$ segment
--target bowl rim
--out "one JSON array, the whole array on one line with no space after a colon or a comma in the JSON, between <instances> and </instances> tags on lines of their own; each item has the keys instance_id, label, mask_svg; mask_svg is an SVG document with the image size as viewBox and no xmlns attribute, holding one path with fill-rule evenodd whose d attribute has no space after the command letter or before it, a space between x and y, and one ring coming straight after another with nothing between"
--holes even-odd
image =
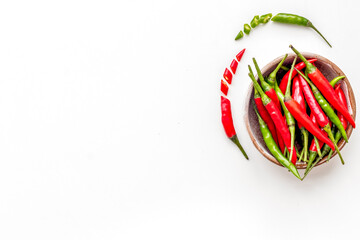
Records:
<instances>
[{"instance_id":1,"label":"bowl rim","mask_svg":"<svg viewBox=\"0 0 360 240\"><path fill-rule=\"evenodd\" d=\"M347 77L341 69L334 63L328 59L318 54L307 52L300 52L307 58L315 58L330 65L330 66L339 76L341 75L345 76L341 83L345 84L347 91L346 95L348 96L348 103L352 111L352 116L355 122L356 118L356 103L354 93L351 85ZM279 166L283 166L265 149L259 144L254 135L252 131L250 126L249 115L249 106L253 90L253 83L251 82L249 86L246 98L245 109L246 113L244 117L245 122L247 131L254 145L259 152L267 159L273 163ZM285 55L285 54L274 59L264 66L261 70L262 73L266 72L266 71L279 63ZM305 169L307 165L305 162L297 162L295 166L299 169ZM346 132L349 140L353 130L353 128L349 123ZM337 144L340 151L346 144L343 138ZM319 161L315 167L320 165L326 162L327 156ZM294 53L288 53L288 58L292 58L296 56ZM334 158L337 154L336 150L330 159ZM256 74L255 78L258 80L258 76Z\"/></svg>"}]
</instances>

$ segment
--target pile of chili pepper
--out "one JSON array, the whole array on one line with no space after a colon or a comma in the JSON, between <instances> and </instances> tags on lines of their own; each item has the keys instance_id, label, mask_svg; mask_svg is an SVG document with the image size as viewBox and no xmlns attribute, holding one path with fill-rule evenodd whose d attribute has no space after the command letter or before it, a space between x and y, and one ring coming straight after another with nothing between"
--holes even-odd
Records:
<instances>
[{"instance_id":1,"label":"pile of chili pepper","mask_svg":"<svg viewBox=\"0 0 360 240\"><path fill-rule=\"evenodd\" d=\"M220 89L222 93L225 96L221 96L221 108L222 122L225 132L227 136L240 150L246 159L249 159L245 151L240 143L235 130L233 122L230 100L227 97L229 86L232 82L233 76L236 72L238 65L245 51L245 49L244 49L238 53L231 63L230 66L231 72L227 67L225 70L223 76L226 81L225 82L222 78L221 82L221 86Z\"/></svg>"},{"instance_id":2,"label":"pile of chili pepper","mask_svg":"<svg viewBox=\"0 0 360 240\"><path fill-rule=\"evenodd\" d=\"M338 82L346 76L339 76L329 82L316 66L315 66L317 59L307 59L290 44L290 48L298 55L294 59L290 69L282 76L277 72L281 69L288 69L283 64L287 57L286 54L274 71L267 76L263 76L257 62L253 57L254 64L258 77L257 81L249 64L249 76L254 85L254 107L258 118L260 129L265 143L270 152L277 160L281 164L287 168L298 178L302 180L321 159L325 158L329 161L335 150L339 156L342 164L345 164L337 145L340 139L348 140L346 132L349 123L355 129L355 122L348 110L345 96L340 84ZM301 179L296 167L297 162L304 162L308 164L303 177Z\"/></svg>"}]
</instances>

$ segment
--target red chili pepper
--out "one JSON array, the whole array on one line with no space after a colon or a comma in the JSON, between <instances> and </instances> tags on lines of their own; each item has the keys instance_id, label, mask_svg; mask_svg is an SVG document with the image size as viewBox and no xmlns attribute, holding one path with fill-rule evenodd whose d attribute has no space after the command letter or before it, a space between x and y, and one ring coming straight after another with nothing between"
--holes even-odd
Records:
<instances>
[{"instance_id":1,"label":"red chili pepper","mask_svg":"<svg viewBox=\"0 0 360 240\"><path fill-rule=\"evenodd\" d=\"M302 91L308 104L310 108L312 113L316 118L317 123L321 126L319 127L323 127L329 123L328 119L315 98L313 93L310 87L306 81L302 76L298 76Z\"/></svg>"},{"instance_id":2,"label":"red chili pepper","mask_svg":"<svg viewBox=\"0 0 360 240\"><path fill-rule=\"evenodd\" d=\"M336 86L335 91L338 96L341 103L342 104L347 108L347 105L345 95L343 91L340 87L340 84ZM347 127L348 123L344 116L339 112L337 114L345 130Z\"/></svg>"},{"instance_id":3,"label":"red chili pepper","mask_svg":"<svg viewBox=\"0 0 360 240\"><path fill-rule=\"evenodd\" d=\"M240 143L237 137L235 129L233 124L233 120L232 116L231 107L230 101L225 97L221 96L221 103L222 119L222 123L226 134L228 138L236 144L247 160L248 158L248 157L246 153Z\"/></svg>"},{"instance_id":4,"label":"red chili pepper","mask_svg":"<svg viewBox=\"0 0 360 240\"><path fill-rule=\"evenodd\" d=\"M228 90L229 88L225 81L221 80L221 90L224 95L227 96Z\"/></svg>"},{"instance_id":5,"label":"red chili pepper","mask_svg":"<svg viewBox=\"0 0 360 240\"><path fill-rule=\"evenodd\" d=\"M236 56L237 61L240 62L241 59L246 49L245 48L239 52Z\"/></svg>"},{"instance_id":6,"label":"red chili pepper","mask_svg":"<svg viewBox=\"0 0 360 240\"><path fill-rule=\"evenodd\" d=\"M276 134L276 131L275 126L269 114L263 104L260 96L256 89L254 89L254 100L257 107L259 113L261 117L267 125L272 135L272 136L278 146L277 132Z\"/></svg>"},{"instance_id":7,"label":"red chili pepper","mask_svg":"<svg viewBox=\"0 0 360 240\"><path fill-rule=\"evenodd\" d=\"M345 106L341 104L338 97L335 92L335 91L323 74L312 64L307 61L294 47L290 45L291 49L297 54L306 65L306 72L308 76L330 104L339 112L346 118L353 127L354 129L356 126L354 120Z\"/></svg>"},{"instance_id":8,"label":"red chili pepper","mask_svg":"<svg viewBox=\"0 0 360 240\"><path fill-rule=\"evenodd\" d=\"M234 58L230 65L230 68L232 71L234 75L236 72L237 66L238 68L238 63Z\"/></svg>"},{"instance_id":9,"label":"red chili pepper","mask_svg":"<svg viewBox=\"0 0 360 240\"><path fill-rule=\"evenodd\" d=\"M305 103L304 96L301 89L300 83L299 76L295 76L294 81L293 79L292 92L292 96L295 101L299 103L303 111L306 112L306 108ZM303 126L298 121L298 126L300 130Z\"/></svg>"},{"instance_id":10,"label":"red chili pepper","mask_svg":"<svg viewBox=\"0 0 360 240\"><path fill-rule=\"evenodd\" d=\"M280 83L279 87L283 93L284 95L286 90L286 89L289 78L290 73L290 69L283 77ZM294 68L299 69L297 70L301 70L306 67L305 63L301 62L297 64L296 64ZM292 72L292 79L297 75L297 71L294 69ZM312 63L318 60L314 58L315 59L310 59L308 60L311 64Z\"/></svg>"},{"instance_id":11,"label":"red chili pepper","mask_svg":"<svg viewBox=\"0 0 360 240\"><path fill-rule=\"evenodd\" d=\"M224 79L229 83L227 84L231 84L233 75L232 75L231 71L227 68L226 68L223 75Z\"/></svg>"},{"instance_id":12,"label":"red chili pepper","mask_svg":"<svg viewBox=\"0 0 360 240\"><path fill-rule=\"evenodd\" d=\"M326 137L322 134L320 129L312 122L310 118L306 113L307 112L303 112L299 104L290 97L291 98L285 98L285 105L295 119L300 122L305 128L306 129L321 141L322 141L328 145L333 150L335 150L335 147L333 143L330 139Z\"/></svg>"}]
</instances>

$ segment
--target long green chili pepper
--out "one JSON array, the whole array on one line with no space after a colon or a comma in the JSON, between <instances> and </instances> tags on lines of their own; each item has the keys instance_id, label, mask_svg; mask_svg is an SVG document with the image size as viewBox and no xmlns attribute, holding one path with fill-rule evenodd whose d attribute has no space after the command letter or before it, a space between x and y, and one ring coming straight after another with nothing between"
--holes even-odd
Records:
<instances>
[{"instance_id":1,"label":"long green chili pepper","mask_svg":"<svg viewBox=\"0 0 360 240\"><path fill-rule=\"evenodd\" d=\"M304 74L297 70L300 75L307 81L311 88L314 94L314 96L318 102L320 106L324 111L329 118L335 125L338 128L342 135L345 141L348 142L348 138L347 137L346 132L340 120L337 115L334 111L330 104L328 102L322 95L318 89L316 87L311 81L311 80L304 75Z\"/></svg>"},{"instance_id":2,"label":"long green chili pepper","mask_svg":"<svg viewBox=\"0 0 360 240\"><path fill-rule=\"evenodd\" d=\"M260 20L259 15L255 15L257 16L253 16L255 17L251 20L250 25L253 29L254 28L259 25L259 18Z\"/></svg>"},{"instance_id":3,"label":"long green chili pepper","mask_svg":"<svg viewBox=\"0 0 360 240\"><path fill-rule=\"evenodd\" d=\"M306 76L296 69L301 76L307 81L311 88L314 94L315 99L316 99L321 107L329 118L339 130L347 143L347 136L344 127L343 127L341 122L337 115L331 106L316 87ZM323 128L327 133L330 139L334 144L335 149L337 152L339 156L342 163L342 164L346 164L345 163L340 152L336 143L335 144L335 139L331 131L329 123L327 126L323 127Z\"/></svg>"},{"instance_id":4,"label":"long green chili pepper","mask_svg":"<svg viewBox=\"0 0 360 240\"><path fill-rule=\"evenodd\" d=\"M244 32L246 35L250 35L249 34L251 30L251 28L249 24L244 24Z\"/></svg>"},{"instance_id":5,"label":"long green chili pepper","mask_svg":"<svg viewBox=\"0 0 360 240\"><path fill-rule=\"evenodd\" d=\"M279 13L271 19L272 21L282 23L299 25L312 28L313 29L323 38L330 47L332 47L331 45L326 39L315 27L311 22L311 21L304 17L293 14L283 13Z\"/></svg>"},{"instance_id":6,"label":"long green chili pepper","mask_svg":"<svg viewBox=\"0 0 360 240\"><path fill-rule=\"evenodd\" d=\"M330 83L330 84L333 88L337 83L338 81L346 77L344 76L337 76L339 77L335 77Z\"/></svg>"},{"instance_id":7,"label":"long green chili pepper","mask_svg":"<svg viewBox=\"0 0 360 240\"><path fill-rule=\"evenodd\" d=\"M262 134L265 143L267 147L271 153L276 159L281 164L285 167L289 169L297 178L301 180L301 178L297 170L296 166L289 161L289 160L284 157L272 136L271 133L266 124L261 117L258 112L254 104L254 109L257 115L260 127L260 130Z\"/></svg>"},{"instance_id":8,"label":"long green chili pepper","mask_svg":"<svg viewBox=\"0 0 360 240\"><path fill-rule=\"evenodd\" d=\"M295 120L294 118L288 110L288 116L286 115L285 114L289 128L289 130L291 134L291 150L289 159L293 158L292 157L295 139ZM292 74L297 58L296 56L291 66L290 74L289 76L288 83L284 98L287 97L291 97L291 93L290 86L291 86ZM283 100L284 107L287 109Z\"/></svg>"},{"instance_id":9,"label":"long green chili pepper","mask_svg":"<svg viewBox=\"0 0 360 240\"><path fill-rule=\"evenodd\" d=\"M265 24L269 22L272 16L272 13L268 13L270 14L267 14L260 16L259 22L263 24Z\"/></svg>"},{"instance_id":10,"label":"long green chili pepper","mask_svg":"<svg viewBox=\"0 0 360 240\"><path fill-rule=\"evenodd\" d=\"M269 75L267 79L268 84L272 87L274 88L274 85L277 80L276 81L276 76L278 71L282 66L283 62L284 62L288 55L289 54L285 54L285 55L282 60L281 60L277 66Z\"/></svg>"}]
</instances>

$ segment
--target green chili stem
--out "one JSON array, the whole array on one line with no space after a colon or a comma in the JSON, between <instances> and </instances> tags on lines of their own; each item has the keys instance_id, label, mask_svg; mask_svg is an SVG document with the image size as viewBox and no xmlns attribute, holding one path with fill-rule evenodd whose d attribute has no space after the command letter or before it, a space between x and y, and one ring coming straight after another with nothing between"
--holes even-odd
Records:
<instances>
[{"instance_id":1,"label":"green chili stem","mask_svg":"<svg viewBox=\"0 0 360 240\"><path fill-rule=\"evenodd\" d=\"M308 146L308 131L303 127L302 126L301 131L303 135L303 149L305 149L304 158L304 159L307 163Z\"/></svg>"},{"instance_id":2,"label":"green chili stem","mask_svg":"<svg viewBox=\"0 0 360 240\"><path fill-rule=\"evenodd\" d=\"M334 144L335 148L335 150L336 150L338 154L342 164L344 165L345 163L339 150L337 144L333 135L330 128L330 125L328 125L324 127L324 130L327 132L330 139Z\"/></svg>"},{"instance_id":3,"label":"green chili stem","mask_svg":"<svg viewBox=\"0 0 360 240\"><path fill-rule=\"evenodd\" d=\"M337 131L335 137L335 142L338 143L338 142L341 138L341 134L340 131ZM330 149L330 152L327 158L327 161L329 161L331 157L332 156L334 151Z\"/></svg>"},{"instance_id":4,"label":"green chili stem","mask_svg":"<svg viewBox=\"0 0 360 240\"><path fill-rule=\"evenodd\" d=\"M282 66L283 62L284 62L288 55L289 54L285 54L285 55L279 63L275 69L275 70L270 73L268 77L267 81L270 85L270 86L274 87L274 84L276 80L276 76L278 71Z\"/></svg>"},{"instance_id":5,"label":"green chili stem","mask_svg":"<svg viewBox=\"0 0 360 240\"><path fill-rule=\"evenodd\" d=\"M289 71L291 69L285 66L281 66L281 70L282 69L286 71Z\"/></svg>"},{"instance_id":6,"label":"green chili stem","mask_svg":"<svg viewBox=\"0 0 360 240\"><path fill-rule=\"evenodd\" d=\"M325 40L328 45L332 48L331 44L327 41L327 40L317 29L309 20L308 26L313 29Z\"/></svg>"},{"instance_id":7,"label":"green chili stem","mask_svg":"<svg viewBox=\"0 0 360 240\"><path fill-rule=\"evenodd\" d=\"M247 160L249 160L248 156L240 143L236 134L234 136L230 138L232 142L233 141L236 145L237 147L238 145L238 147L243 154Z\"/></svg>"},{"instance_id":8,"label":"green chili stem","mask_svg":"<svg viewBox=\"0 0 360 240\"><path fill-rule=\"evenodd\" d=\"M314 140L316 147L317 152L320 157L321 155L321 151L318 139L314 136Z\"/></svg>"}]
</instances>

